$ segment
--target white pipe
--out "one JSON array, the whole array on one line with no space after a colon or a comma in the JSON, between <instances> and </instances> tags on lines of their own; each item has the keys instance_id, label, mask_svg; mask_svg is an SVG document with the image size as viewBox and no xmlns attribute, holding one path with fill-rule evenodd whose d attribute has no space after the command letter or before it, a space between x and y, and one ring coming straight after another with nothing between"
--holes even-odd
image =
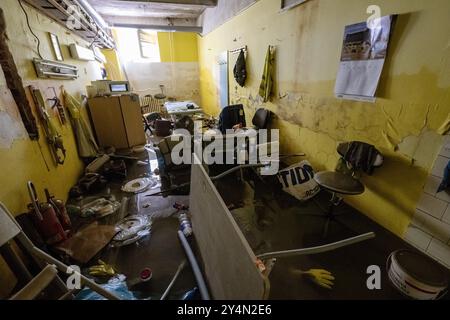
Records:
<instances>
[{"instance_id":1,"label":"white pipe","mask_svg":"<svg viewBox=\"0 0 450 320\"><path fill-rule=\"evenodd\" d=\"M87 1L88 0L77 0L77 1L82 8L94 18L94 19L101 27L106 29L110 27L108 25L107 23L103 18Z\"/></svg>"},{"instance_id":2,"label":"white pipe","mask_svg":"<svg viewBox=\"0 0 450 320\"><path fill-rule=\"evenodd\" d=\"M186 260L184 260L179 266L173 278L169 284L167 288L161 297L160 300L165 300L169 293L171 289L175 283L181 272L184 268L186 264Z\"/></svg>"},{"instance_id":3,"label":"white pipe","mask_svg":"<svg viewBox=\"0 0 450 320\"><path fill-rule=\"evenodd\" d=\"M77 274L80 278L82 283L94 291L106 298L112 300L120 300L120 298L114 294L108 291L83 275L79 273L75 270L73 270L73 274ZM67 273L69 267L63 263L49 255L43 251L38 248L33 246L33 254L38 257L48 262L54 264L62 273Z\"/></svg>"},{"instance_id":4,"label":"white pipe","mask_svg":"<svg viewBox=\"0 0 450 320\"><path fill-rule=\"evenodd\" d=\"M354 237L336 242L329 244L321 246L312 247L308 248L291 250L274 252L262 254L257 256L257 258L264 261L265 260L277 258L297 256L304 255L324 253L325 252L331 251L367 240L375 238L375 232L371 232L365 234Z\"/></svg>"},{"instance_id":5,"label":"white pipe","mask_svg":"<svg viewBox=\"0 0 450 320\"><path fill-rule=\"evenodd\" d=\"M186 254L190 263L199 288L200 293L203 300L210 300L210 298L207 287L202 275L200 268L187 240L183 232L179 231L178 230L178 235L182 244Z\"/></svg>"}]
</instances>

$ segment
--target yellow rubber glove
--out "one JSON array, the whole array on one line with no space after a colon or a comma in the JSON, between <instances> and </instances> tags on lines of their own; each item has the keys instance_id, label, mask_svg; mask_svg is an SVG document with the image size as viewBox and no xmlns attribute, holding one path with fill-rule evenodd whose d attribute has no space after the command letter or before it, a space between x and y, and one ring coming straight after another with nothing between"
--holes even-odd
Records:
<instances>
[{"instance_id":1,"label":"yellow rubber glove","mask_svg":"<svg viewBox=\"0 0 450 320\"><path fill-rule=\"evenodd\" d=\"M89 274L95 276L114 276L116 273L113 267L112 266L107 264L103 261L102 260L98 260L99 265L93 266L89 268Z\"/></svg>"},{"instance_id":2,"label":"yellow rubber glove","mask_svg":"<svg viewBox=\"0 0 450 320\"><path fill-rule=\"evenodd\" d=\"M298 270L294 270L294 273L307 276L308 278L321 287L328 289L332 289L332 287L334 284L335 277L332 274L332 273L326 270L322 269L313 269L306 271Z\"/></svg>"}]
</instances>

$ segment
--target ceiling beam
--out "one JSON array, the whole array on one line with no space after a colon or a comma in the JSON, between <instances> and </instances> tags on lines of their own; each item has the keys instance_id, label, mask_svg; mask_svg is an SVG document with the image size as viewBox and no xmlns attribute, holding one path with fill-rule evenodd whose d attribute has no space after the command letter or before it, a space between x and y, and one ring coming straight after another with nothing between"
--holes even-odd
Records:
<instances>
[{"instance_id":1,"label":"ceiling beam","mask_svg":"<svg viewBox=\"0 0 450 320\"><path fill-rule=\"evenodd\" d=\"M113 27L125 28L144 29L163 31L174 32L189 32L201 34L203 29L202 27L190 26L176 26L156 25L152 25L130 24L123 24L117 23L119 24L114 24Z\"/></svg>"},{"instance_id":2,"label":"ceiling beam","mask_svg":"<svg viewBox=\"0 0 450 320\"><path fill-rule=\"evenodd\" d=\"M142 29L149 29L167 31L189 32L200 33L202 32L203 28L197 25L196 19L173 19L175 18L168 19L164 18L132 17L104 16L105 20L113 27L120 27Z\"/></svg>"},{"instance_id":3,"label":"ceiling beam","mask_svg":"<svg viewBox=\"0 0 450 320\"><path fill-rule=\"evenodd\" d=\"M121 0L119 1L134 2L143 2L156 3L171 4L192 5L204 6L209 7L213 7L217 6L217 0L137 0L139 1L133 0Z\"/></svg>"}]
</instances>

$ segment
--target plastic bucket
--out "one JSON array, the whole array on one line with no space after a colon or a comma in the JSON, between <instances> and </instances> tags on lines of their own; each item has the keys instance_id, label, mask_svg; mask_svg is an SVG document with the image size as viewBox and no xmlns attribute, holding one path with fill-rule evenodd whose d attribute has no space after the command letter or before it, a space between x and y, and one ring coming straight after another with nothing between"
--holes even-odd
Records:
<instances>
[{"instance_id":1,"label":"plastic bucket","mask_svg":"<svg viewBox=\"0 0 450 320\"><path fill-rule=\"evenodd\" d=\"M387 263L388 276L392 284L401 292L408 297L418 300L435 300L441 298L447 293L448 283L447 273L444 268L430 258L422 254L407 250L400 250L392 253L389 257Z\"/></svg>"}]
</instances>

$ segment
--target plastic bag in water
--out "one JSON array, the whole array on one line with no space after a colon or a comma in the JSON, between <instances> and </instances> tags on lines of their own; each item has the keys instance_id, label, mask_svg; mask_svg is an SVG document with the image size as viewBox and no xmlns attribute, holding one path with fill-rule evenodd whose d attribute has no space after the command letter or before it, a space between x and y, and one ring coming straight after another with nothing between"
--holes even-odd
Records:
<instances>
[{"instance_id":1,"label":"plastic bag in water","mask_svg":"<svg viewBox=\"0 0 450 320\"><path fill-rule=\"evenodd\" d=\"M138 300L132 292L128 288L126 282L126 277L123 275L118 275L113 278L109 280L107 284L99 285L106 290L114 294L123 300ZM75 300L108 300L102 296L91 289L86 287L76 295Z\"/></svg>"}]
</instances>

